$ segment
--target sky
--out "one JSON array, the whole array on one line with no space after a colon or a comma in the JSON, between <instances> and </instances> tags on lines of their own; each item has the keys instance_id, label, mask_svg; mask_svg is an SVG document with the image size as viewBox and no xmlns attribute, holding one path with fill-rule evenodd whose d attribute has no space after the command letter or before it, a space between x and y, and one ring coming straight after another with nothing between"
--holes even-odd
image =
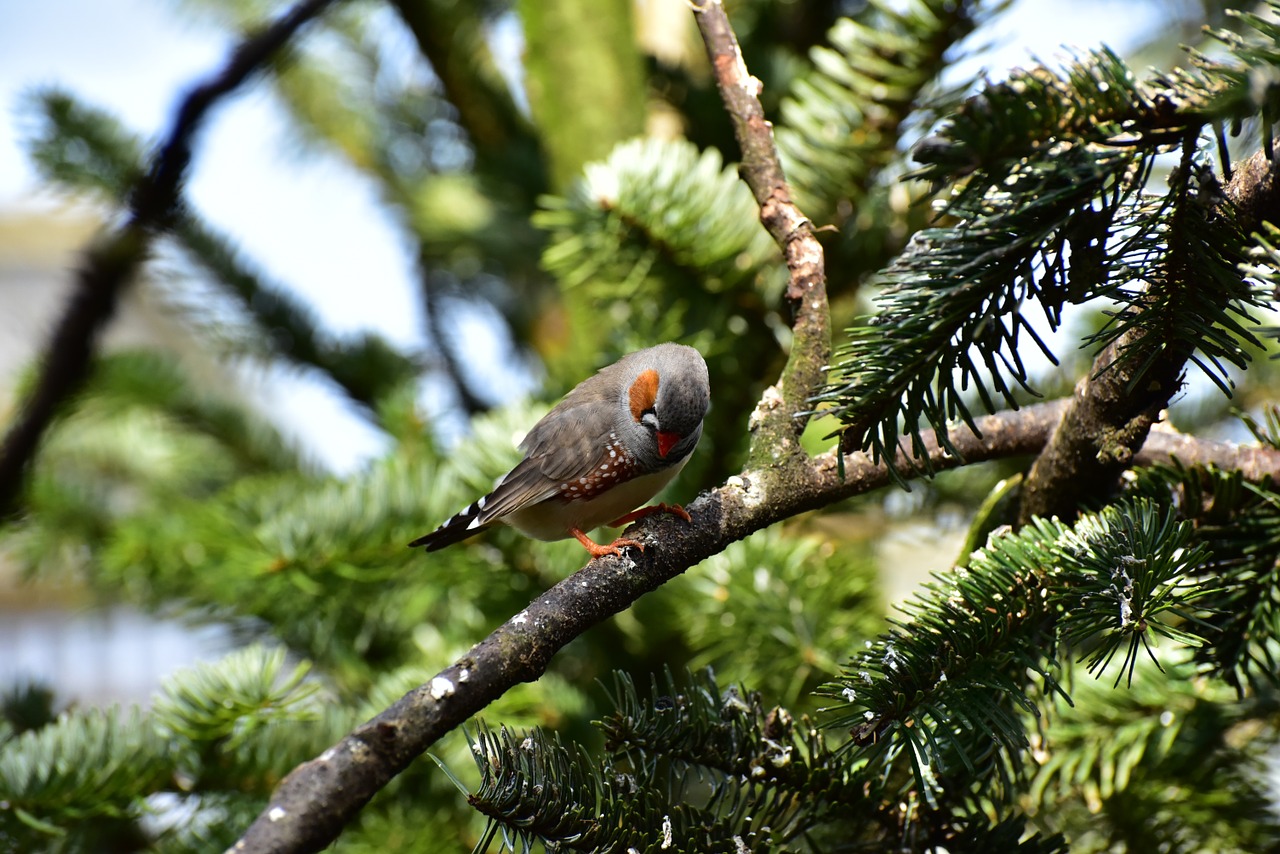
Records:
<instances>
[{"instance_id":1,"label":"sky","mask_svg":"<svg viewBox=\"0 0 1280 854\"><path fill-rule=\"evenodd\" d=\"M214 113L198 146L187 192L192 203L274 280L289 283L331 331L339 334L373 330L409 352L423 345L423 320L417 300L412 255L372 184L336 158L311 154L301 158L287 141L282 114L265 88L256 86L232 98ZM191 20L175 0L6 0L0 28L0 213L64 204L41 188L20 144L24 131L20 103L34 87L56 85L73 91L89 103L112 111L130 128L149 138L164 132L170 113L185 90L221 66L232 43L215 25ZM1068 16L1056 0L1021 0L1000 20L993 34L997 48L980 61L994 74L1035 57L1052 60L1064 45L1091 47L1105 41L1122 52L1155 12L1148 4L1081 2ZM349 470L382 451L383 441L331 389L293 375L267 378L276 407L293 413L292 426L320 459L336 471ZM528 388L528 377L510 388ZM474 335L486 334L479 321Z\"/></svg>"},{"instance_id":2,"label":"sky","mask_svg":"<svg viewBox=\"0 0 1280 854\"><path fill-rule=\"evenodd\" d=\"M376 327L398 345L419 344L421 331L409 301L409 268L396 231L368 182L336 160L319 155L295 156L286 140L281 113L264 87L247 87L214 113L199 144L187 190L193 202L217 227L231 233L248 254L287 281L307 283L307 295L326 323L339 332ZM127 126L152 139L166 130L170 113L186 90L221 66L232 43L217 27L185 21L172 0L47 0L41 3L12 3L0 31L0 83L4 128L0 135L0 206L46 200L21 148L22 128L19 111L23 94L39 86L58 85L119 116ZM282 235L282 227L301 220L307 225Z\"/></svg>"}]
</instances>

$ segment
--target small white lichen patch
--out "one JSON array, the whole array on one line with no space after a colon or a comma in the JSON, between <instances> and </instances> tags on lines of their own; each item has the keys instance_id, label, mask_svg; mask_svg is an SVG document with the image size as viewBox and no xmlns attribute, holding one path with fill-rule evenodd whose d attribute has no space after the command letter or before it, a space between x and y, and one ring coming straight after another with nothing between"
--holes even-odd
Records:
<instances>
[{"instance_id":1,"label":"small white lichen patch","mask_svg":"<svg viewBox=\"0 0 1280 854\"><path fill-rule=\"evenodd\" d=\"M454 693L455 687L451 680L441 676L436 676L431 682L429 686L429 692L433 699L438 700L451 695Z\"/></svg>"},{"instance_id":2,"label":"small white lichen patch","mask_svg":"<svg viewBox=\"0 0 1280 854\"><path fill-rule=\"evenodd\" d=\"M466 668L462 668L458 675L458 680L463 683L467 682L469 678L470 674L470 670Z\"/></svg>"},{"instance_id":3,"label":"small white lichen patch","mask_svg":"<svg viewBox=\"0 0 1280 854\"><path fill-rule=\"evenodd\" d=\"M319 760L322 762L327 762L332 760L335 754L335 750L332 748L328 748L320 755Z\"/></svg>"},{"instance_id":4,"label":"small white lichen patch","mask_svg":"<svg viewBox=\"0 0 1280 854\"><path fill-rule=\"evenodd\" d=\"M268 819L272 822L276 822L286 817L287 814L285 810L277 806L270 809L268 813Z\"/></svg>"},{"instance_id":5,"label":"small white lichen patch","mask_svg":"<svg viewBox=\"0 0 1280 854\"><path fill-rule=\"evenodd\" d=\"M747 472L748 476L739 478L741 486L740 500L745 508L754 508L764 503L767 499L767 491L761 487L764 482L762 478L751 472Z\"/></svg>"},{"instance_id":6,"label":"small white lichen patch","mask_svg":"<svg viewBox=\"0 0 1280 854\"><path fill-rule=\"evenodd\" d=\"M756 407L749 416L748 425L748 430L754 432L759 426L766 414L770 411L775 409L783 403L782 395L776 386L771 386L766 389Z\"/></svg>"},{"instance_id":7,"label":"small white lichen patch","mask_svg":"<svg viewBox=\"0 0 1280 854\"><path fill-rule=\"evenodd\" d=\"M525 624L528 620L527 611L522 611L511 619L512 624L521 625Z\"/></svg>"}]
</instances>

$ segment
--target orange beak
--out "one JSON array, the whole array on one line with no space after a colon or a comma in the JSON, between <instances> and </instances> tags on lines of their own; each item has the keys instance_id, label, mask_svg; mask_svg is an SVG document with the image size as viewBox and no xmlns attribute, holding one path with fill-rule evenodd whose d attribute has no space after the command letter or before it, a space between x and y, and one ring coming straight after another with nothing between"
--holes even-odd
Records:
<instances>
[{"instance_id":1,"label":"orange beak","mask_svg":"<svg viewBox=\"0 0 1280 854\"><path fill-rule=\"evenodd\" d=\"M675 444L677 444L681 437L673 432L663 431L658 431L656 437L660 456L665 458Z\"/></svg>"}]
</instances>

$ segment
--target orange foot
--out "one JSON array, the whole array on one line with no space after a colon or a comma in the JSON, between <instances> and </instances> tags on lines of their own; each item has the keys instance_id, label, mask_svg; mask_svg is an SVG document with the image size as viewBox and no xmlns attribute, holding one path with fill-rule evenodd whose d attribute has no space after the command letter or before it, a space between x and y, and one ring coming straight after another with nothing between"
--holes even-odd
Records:
<instances>
[{"instance_id":1,"label":"orange foot","mask_svg":"<svg viewBox=\"0 0 1280 854\"><path fill-rule=\"evenodd\" d=\"M637 509L614 521L609 523L609 527L621 527L648 516L659 513L669 513L677 516L688 522L692 521L690 515L682 506L676 504L670 505L661 503L654 505Z\"/></svg>"},{"instance_id":2,"label":"orange foot","mask_svg":"<svg viewBox=\"0 0 1280 854\"><path fill-rule=\"evenodd\" d=\"M608 555L621 555L624 548L632 545L643 552L644 544L629 538L619 538L607 545L602 545L593 541L581 530L573 528L569 531L587 550L591 555L593 559Z\"/></svg>"}]
</instances>

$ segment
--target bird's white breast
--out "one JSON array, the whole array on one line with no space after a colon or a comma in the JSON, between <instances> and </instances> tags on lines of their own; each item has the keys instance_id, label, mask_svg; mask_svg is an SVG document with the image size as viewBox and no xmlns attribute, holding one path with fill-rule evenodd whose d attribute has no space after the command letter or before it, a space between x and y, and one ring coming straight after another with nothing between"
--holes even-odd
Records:
<instances>
[{"instance_id":1,"label":"bird's white breast","mask_svg":"<svg viewBox=\"0 0 1280 854\"><path fill-rule=\"evenodd\" d=\"M526 535L541 540L557 540L571 537L571 527L586 532L625 515L649 501L677 475L687 462L687 458L679 463L654 473L632 478L604 491L593 498L573 500L554 498L523 508L506 516L502 520Z\"/></svg>"}]
</instances>

